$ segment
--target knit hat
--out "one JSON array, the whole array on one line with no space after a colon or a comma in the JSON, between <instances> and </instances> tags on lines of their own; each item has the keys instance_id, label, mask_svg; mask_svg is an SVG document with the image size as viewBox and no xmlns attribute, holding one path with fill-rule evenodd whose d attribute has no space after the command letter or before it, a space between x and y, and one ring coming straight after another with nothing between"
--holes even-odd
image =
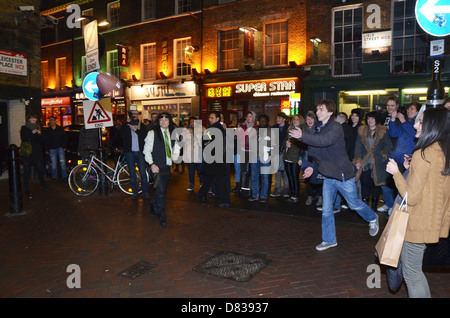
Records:
<instances>
[{"instance_id":1,"label":"knit hat","mask_svg":"<svg viewBox=\"0 0 450 318\"><path fill-rule=\"evenodd\" d=\"M360 108L355 108L351 110L351 114L355 114L359 117L359 121L363 120L364 116L364 110Z\"/></svg>"},{"instance_id":2,"label":"knit hat","mask_svg":"<svg viewBox=\"0 0 450 318\"><path fill-rule=\"evenodd\" d=\"M315 123L317 122L317 119L313 111L312 112L311 110L307 112L306 117L311 117L313 118Z\"/></svg>"}]
</instances>

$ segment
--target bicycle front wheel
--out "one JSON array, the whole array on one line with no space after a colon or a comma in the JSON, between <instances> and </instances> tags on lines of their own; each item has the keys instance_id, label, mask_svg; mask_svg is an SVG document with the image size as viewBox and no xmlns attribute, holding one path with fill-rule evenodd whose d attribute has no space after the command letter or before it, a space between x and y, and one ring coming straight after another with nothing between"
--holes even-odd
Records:
<instances>
[{"instance_id":1,"label":"bicycle front wheel","mask_svg":"<svg viewBox=\"0 0 450 318\"><path fill-rule=\"evenodd\" d=\"M98 186L99 182L99 177L97 172L91 165L90 169L87 164L80 164L73 168L69 175L68 179L69 187L76 195L81 196L88 196L95 192Z\"/></svg>"},{"instance_id":2,"label":"bicycle front wheel","mask_svg":"<svg viewBox=\"0 0 450 318\"><path fill-rule=\"evenodd\" d=\"M118 184L120 189L125 193L132 196L133 192L131 186L130 177L130 173L127 165L124 165L119 171L117 178ZM140 174L137 168L136 167L136 171L133 172L137 175L137 178L139 190L138 194L142 192L141 187L141 179ZM146 171L147 175L147 181L148 179L148 174Z\"/></svg>"}]
</instances>

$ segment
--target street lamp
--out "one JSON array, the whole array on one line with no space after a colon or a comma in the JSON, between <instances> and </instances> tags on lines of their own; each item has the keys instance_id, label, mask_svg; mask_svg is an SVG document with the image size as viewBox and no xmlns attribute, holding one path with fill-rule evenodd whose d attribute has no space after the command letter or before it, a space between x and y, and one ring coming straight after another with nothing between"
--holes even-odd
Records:
<instances>
[{"instance_id":1,"label":"street lamp","mask_svg":"<svg viewBox=\"0 0 450 318\"><path fill-rule=\"evenodd\" d=\"M87 22L91 22L97 19L93 18L95 17L89 16L80 16L79 18L75 19L76 22L80 22L83 21ZM110 23L107 19L103 19L100 23L99 21L97 25L103 27L101 26L106 26L110 24Z\"/></svg>"}]
</instances>

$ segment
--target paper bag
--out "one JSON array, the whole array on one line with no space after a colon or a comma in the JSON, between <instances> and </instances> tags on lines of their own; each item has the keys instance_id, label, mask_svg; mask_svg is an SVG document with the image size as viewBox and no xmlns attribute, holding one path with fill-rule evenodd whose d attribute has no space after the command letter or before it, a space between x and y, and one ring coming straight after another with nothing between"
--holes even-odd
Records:
<instances>
[{"instance_id":1,"label":"paper bag","mask_svg":"<svg viewBox=\"0 0 450 318\"><path fill-rule=\"evenodd\" d=\"M408 222L409 214L405 211L407 204L405 203L406 195L405 197L400 205L396 204L385 228L378 242L375 247L379 258L380 263L394 267L397 267L404 241L404 239Z\"/></svg>"}]
</instances>

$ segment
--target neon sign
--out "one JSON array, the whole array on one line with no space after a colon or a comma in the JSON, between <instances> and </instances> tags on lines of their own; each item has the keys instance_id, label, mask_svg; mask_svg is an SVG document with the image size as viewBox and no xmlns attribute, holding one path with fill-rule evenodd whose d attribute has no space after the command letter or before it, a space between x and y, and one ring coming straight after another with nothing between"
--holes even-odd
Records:
<instances>
[{"instance_id":1,"label":"neon sign","mask_svg":"<svg viewBox=\"0 0 450 318\"><path fill-rule=\"evenodd\" d=\"M291 79L272 80L266 80L246 82L238 82L218 84L217 86L207 86L205 92L207 98L221 98L235 96L249 97L282 96L288 96L296 91L297 79ZM226 86L222 84L229 84Z\"/></svg>"}]
</instances>

